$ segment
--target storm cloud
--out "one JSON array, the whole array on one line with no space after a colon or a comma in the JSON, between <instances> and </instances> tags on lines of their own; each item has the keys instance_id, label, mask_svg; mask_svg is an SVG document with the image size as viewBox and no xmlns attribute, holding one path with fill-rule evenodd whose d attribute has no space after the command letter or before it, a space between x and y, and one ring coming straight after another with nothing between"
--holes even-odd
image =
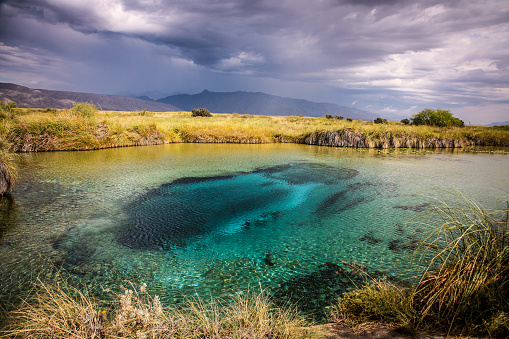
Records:
<instances>
[{"instance_id":1,"label":"storm cloud","mask_svg":"<svg viewBox=\"0 0 509 339\"><path fill-rule=\"evenodd\" d=\"M147 91L164 95L179 92L197 93L206 88L213 91L261 91L271 94L349 105L375 112L389 112L409 115L425 107L450 108L459 118L476 123L509 120L509 6L506 0L481 1L477 0L428 1L382 0L265 1L261 0L220 1L214 0L91 0L82 2L70 0L8 0L0 2L0 80L40 88L84 91L110 94L125 93L140 94Z\"/></svg>"}]
</instances>

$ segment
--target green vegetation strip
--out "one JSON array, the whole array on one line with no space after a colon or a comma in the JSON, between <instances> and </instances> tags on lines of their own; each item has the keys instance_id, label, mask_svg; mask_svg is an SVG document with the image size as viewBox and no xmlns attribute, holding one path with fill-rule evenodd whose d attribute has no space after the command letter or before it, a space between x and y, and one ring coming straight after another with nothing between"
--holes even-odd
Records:
<instances>
[{"instance_id":1,"label":"green vegetation strip","mask_svg":"<svg viewBox=\"0 0 509 339\"><path fill-rule=\"evenodd\" d=\"M197 109L192 112L171 112L157 113L144 110L139 112L97 111L93 105L80 103L69 109L23 109L11 107L4 108L0 126L0 139L12 144L11 151L18 152L69 150L84 150L128 146L183 142L202 143L265 143L280 142L305 143L318 145L375 148L430 148L484 146L509 147L509 129L504 127L454 126L445 127L380 121L371 122L337 118L283 117L230 114L212 114L205 109ZM416 115L414 120L421 122Z\"/></svg>"}]
</instances>

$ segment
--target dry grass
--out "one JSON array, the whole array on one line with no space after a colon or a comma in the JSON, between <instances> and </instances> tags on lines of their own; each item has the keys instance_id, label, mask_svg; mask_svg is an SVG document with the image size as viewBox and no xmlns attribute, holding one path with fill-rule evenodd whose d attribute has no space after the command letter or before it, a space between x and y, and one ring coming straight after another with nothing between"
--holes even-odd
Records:
<instances>
[{"instance_id":1,"label":"dry grass","mask_svg":"<svg viewBox=\"0 0 509 339\"><path fill-rule=\"evenodd\" d=\"M163 308L157 296L152 298L145 290L146 285L142 285L137 289L132 285L119 295L109 310L101 309L90 296L75 289L41 284L40 290L23 304L22 308L10 314L9 327L3 334L4 338L171 338L243 338L247 339L278 338L311 338L315 336L309 328L305 328L308 324L296 311L290 308L285 309L275 308L265 293L239 295L228 303L215 300L209 302L199 299L188 300L183 307Z\"/></svg>"}]
</instances>

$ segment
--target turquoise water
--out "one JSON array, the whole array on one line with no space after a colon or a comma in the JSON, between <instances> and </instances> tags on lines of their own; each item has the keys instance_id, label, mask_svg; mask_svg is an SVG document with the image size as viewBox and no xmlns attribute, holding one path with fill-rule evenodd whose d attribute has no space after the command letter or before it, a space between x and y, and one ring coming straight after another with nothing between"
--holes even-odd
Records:
<instances>
[{"instance_id":1,"label":"turquoise water","mask_svg":"<svg viewBox=\"0 0 509 339\"><path fill-rule=\"evenodd\" d=\"M294 302L309 313L317 312L352 285L352 276L344 273L350 267L361 267L372 276L386 275L397 280L407 280L421 268L410 256L415 244L425 230L405 221L426 212L426 207L447 195L446 190L458 190L489 207L509 195L509 155L444 151L430 152L359 150L288 144L247 145L225 144L174 144L156 146L124 148L85 152L59 152L22 155L24 162L20 180L14 190L12 199L2 198L0 226L0 302L7 303L22 295L37 277L44 281L55 281L64 276L77 284L84 284L100 294L106 287L116 290L128 281L138 284L147 283L149 292L160 295L166 304L178 303L186 296L197 294L203 297L232 295L250 288L267 288L279 299Z\"/></svg>"}]
</instances>

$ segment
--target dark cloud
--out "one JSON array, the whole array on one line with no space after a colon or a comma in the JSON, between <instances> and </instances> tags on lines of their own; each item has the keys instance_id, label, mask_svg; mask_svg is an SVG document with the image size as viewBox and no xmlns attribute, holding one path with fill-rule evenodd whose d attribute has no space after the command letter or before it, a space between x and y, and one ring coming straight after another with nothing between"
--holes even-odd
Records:
<instances>
[{"instance_id":1,"label":"dark cloud","mask_svg":"<svg viewBox=\"0 0 509 339\"><path fill-rule=\"evenodd\" d=\"M206 83L210 90L275 90L275 94L348 104L355 101L358 108L391 109L386 106L389 99L413 107L416 101L456 105L491 102L501 103L507 95L509 74L508 9L505 0L485 1L458 0L454 1L358 0L325 0L311 3L304 0L285 1L251 0L234 1L198 0L122 0L77 2L70 0L9 0L0 2L0 71L0 80L23 81L31 76L43 85L59 83L62 87L112 92L134 91L143 86L153 86L144 90L177 91L201 91ZM94 79L101 79L99 87Z\"/></svg>"}]
</instances>

